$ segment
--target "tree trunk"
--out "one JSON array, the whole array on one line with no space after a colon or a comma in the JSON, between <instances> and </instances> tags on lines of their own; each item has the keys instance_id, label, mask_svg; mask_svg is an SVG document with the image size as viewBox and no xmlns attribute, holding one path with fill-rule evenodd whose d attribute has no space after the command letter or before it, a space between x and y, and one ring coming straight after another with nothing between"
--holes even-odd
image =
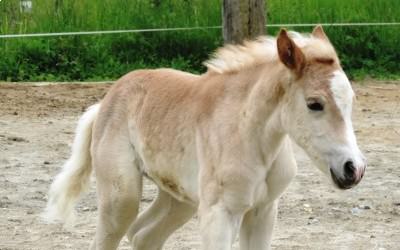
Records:
<instances>
[{"instance_id":1,"label":"tree trunk","mask_svg":"<svg viewBox=\"0 0 400 250\"><path fill-rule=\"evenodd\" d=\"M223 0L223 6L222 10L223 14L223 35L225 43L240 43L247 39L252 39L265 33L265 0Z\"/></svg>"}]
</instances>

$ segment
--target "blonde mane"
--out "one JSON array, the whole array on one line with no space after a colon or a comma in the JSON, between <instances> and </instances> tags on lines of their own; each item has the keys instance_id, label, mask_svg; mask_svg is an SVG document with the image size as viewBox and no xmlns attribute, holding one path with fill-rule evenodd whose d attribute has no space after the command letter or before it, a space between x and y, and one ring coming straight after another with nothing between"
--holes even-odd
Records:
<instances>
[{"instance_id":1,"label":"blonde mane","mask_svg":"<svg viewBox=\"0 0 400 250\"><path fill-rule=\"evenodd\" d=\"M240 70L248 68L252 66L274 61L278 58L276 41L276 37L263 36L251 41L246 41L241 45L226 45L218 49L208 61L204 62L204 64L208 69L208 71L213 71L219 74L236 72ZM302 34L295 32L289 32L289 35L299 47L304 47L312 41L317 40L309 34Z\"/></svg>"}]
</instances>

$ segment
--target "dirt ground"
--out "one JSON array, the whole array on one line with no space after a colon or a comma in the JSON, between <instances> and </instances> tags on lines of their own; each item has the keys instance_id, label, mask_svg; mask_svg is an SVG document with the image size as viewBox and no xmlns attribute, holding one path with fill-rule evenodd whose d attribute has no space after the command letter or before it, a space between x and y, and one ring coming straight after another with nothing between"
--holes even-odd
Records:
<instances>
[{"instance_id":1,"label":"dirt ground","mask_svg":"<svg viewBox=\"0 0 400 250\"><path fill-rule=\"evenodd\" d=\"M352 190L342 191L335 189L327 179L313 167L309 160L300 149L296 149L299 166L299 172L295 180L281 199L279 213L274 235L272 248L285 250L294 249L358 249L363 250L368 249L387 250L400 249L400 82L386 82L366 81L354 85L358 98L354 111L354 124L360 146L368 159L368 169L362 182ZM93 187L78 205L79 220L74 229L67 231L59 225L47 225L42 222L39 216L45 205L50 182L70 153L70 148L77 119L85 108L101 99L111 83L93 84L68 84L50 85L14 84L0 83L0 249L87 249L95 233L96 208L95 191ZM165 249L199 249L200 243L197 228L197 221L195 217L178 231L168 240ZM152 183L146 182L142 205L144 207L150 204L157 191ZM119 249L129 249L127 241L124 239Z\"/></svg>"}]
</instances>

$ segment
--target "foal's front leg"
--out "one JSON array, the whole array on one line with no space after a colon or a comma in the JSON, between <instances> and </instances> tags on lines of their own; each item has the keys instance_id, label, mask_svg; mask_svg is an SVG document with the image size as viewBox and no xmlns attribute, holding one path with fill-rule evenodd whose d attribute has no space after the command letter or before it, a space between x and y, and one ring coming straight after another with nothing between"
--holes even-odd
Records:
<instances>
[{"instance_id":1,"label":"foal's front leg","mask_svg":"<svg viewBox=\"0 0 400 250\"><path fill-rule=\"evenodd\" d=\"M233 212L228 209L223 202L219 202L211 206L205 206L200 209L200 225L202 240L202 249L207 250L230 250L234 241L240 226L241 221L243 216L243 212Z\"/></svg>"},{"instance_id":2,"label":"foal's front leg","mask_svg":"<svg viewBox=\"0 0 400 250\"><path fill-rule=\"evenodd\" d=\"M243 178L238 172L242 173L241 169L233 169L235 168L224 169L221 167L219 173L204 179L201 187L199 208L198 210L200 222L200 227L202 239L202 250L231 250L241 225L244 214L251 208L253 184L247 178Z\"/></svg>"},{"instance_id":3,"label":"foal's front leg","mask_svg":"<svg viewBox=\"0 0 400 250\"><path fill-rule=\"evenodd\" d=\"M266 199L253 209L246 213L243 220L240 231L240 250L265 250L270 249L271 242L274 224L275 223L279 198L286 189L296 174L297 170L297 166L291 146L290 141L286 141L272 165L266 179L267 191Z\"/></svg>"},{"instance_id":4,"label":"foal's front leg","mask_svg":"<svg viewBox=\"0 0 400 250\"><path fill-rule=\"evenodd\" d=\"M261 206L254 208L245 214L240 230L240 250L265 250L270 249L272 234L277 213L278 201L276 200L270 204Z\"/></svg>"}]
</instances>

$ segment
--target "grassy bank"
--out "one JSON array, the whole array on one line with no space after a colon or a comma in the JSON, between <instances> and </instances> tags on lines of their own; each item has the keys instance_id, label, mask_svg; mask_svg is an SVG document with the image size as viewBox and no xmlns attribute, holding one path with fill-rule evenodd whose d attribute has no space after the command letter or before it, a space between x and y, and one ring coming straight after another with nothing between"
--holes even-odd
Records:
<instances>
[{"instance_id":1,"label":"grassy bank","mask_svg":"<svg viewBox=\"0 0 400 250\"><path fill-rule=\"evenodd\" d=\"M201 73L204 69L201 64L215 48L222 44L221 31L217 30L201 30L110 35L34 38L0 39L0 80L26 81L61 80L101 80L114 79L133 69L140 68L171 67ZM133 29L175 27L212 26L221 24L221 16L220 1L186 0L138 0L134 1L120 0L84 0L80 1L64 0L49 0L33 1L33 10L29 13L20 13L19 0L2 0L0 4L0 34L98 30ZM392 78L400 75L400 51L398 47L400 40L400 25L391 27L329 27L325 29L339 52L345 69L354 76L370 75L381 78ZM390 22L399 21L400 13L397 0L368 1L364 0L268 0L268 23L320 23L343 22ZM268 34L276 34L277 29L268 28ZM308 31L312 28L296 29L302 31Z\"/></svg>"}]
</instances>

